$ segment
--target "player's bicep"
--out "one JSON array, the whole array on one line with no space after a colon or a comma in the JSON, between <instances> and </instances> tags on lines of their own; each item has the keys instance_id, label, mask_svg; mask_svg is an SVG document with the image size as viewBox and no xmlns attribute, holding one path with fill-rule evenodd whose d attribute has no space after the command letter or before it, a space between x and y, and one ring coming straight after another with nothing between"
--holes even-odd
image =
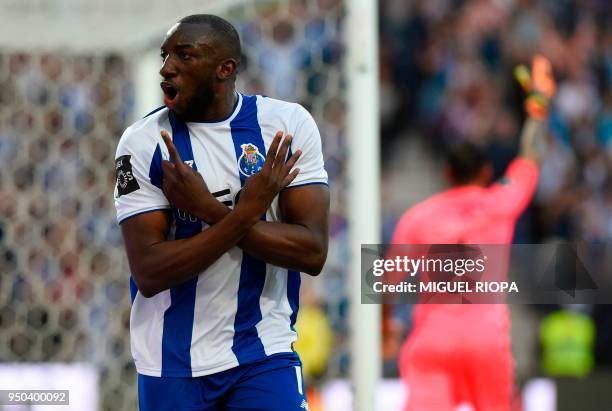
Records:
<instances>
[{"instance_id":1,"label":"player's bicep","mask_svg":"<svg viewBox=\"0 0 612 411\"><path fill-rule=\"evenodd\" d=\"M138 276L141 267L150 251L150 247L156 244L167 240L170 227L171 219L169 211L154 211L137 215L126 219L120 225L126 251L132 273L138 284Z\"/></svg>"},{"instance_id":2,"label":"player's bicep","mask_svg":"<svg viewBox=\"0 0 612 411\"><path fill-rule=\"evenodd\" d=\"M279 196L279 204L282 221L291 224L298 224L306 227L310 230L326 245L328 240L328 232L329 210L330 199L328 186L324 184L309 184L311 185L284 189Z\"/></svg>"}]
</instances>

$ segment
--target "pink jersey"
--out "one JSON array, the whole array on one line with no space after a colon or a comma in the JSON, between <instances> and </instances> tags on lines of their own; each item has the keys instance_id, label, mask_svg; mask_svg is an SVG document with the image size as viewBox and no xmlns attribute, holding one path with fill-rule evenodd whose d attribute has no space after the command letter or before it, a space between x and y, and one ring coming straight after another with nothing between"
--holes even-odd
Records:
<instances>
[{"instance_id":1,"label":"pink jersey","mask_svg":"<svg viewBox=\"0 0 612 411\"><path fill-rule=\"evenodd\" d=\"M516 221L529 203L534 192L538 176L537 166L529 160L517 158L510 164L504 178L487 188L475 186L465 186L453 188L419 203L407 211L401 218L394 233L392 244L504 244L511 243Z\"/></svg>"},{"instance_id":2,"label":"pink jersey","mask_svg":"<svg viewBox=\"0 0 612 411\"><path fill-rule=\"evenodd\" d=\"M426 200L409 209L400 219L392 239L392 244L508 244L512 242L516 221L529 203L534 193L538 177L538 168L534 162L518 157L509 166L504 177L489 187L465 186L450 189ZM472 309L448 304L445 310L449 313L460 309L462 317L472 312L482 317L482 311L477 304ZM431 305L419 305L415 311L415 327L419 324L427 312L442 307ZM494 314L503 311L501 304L497 309L490 307L489 313Z\"/></svg>"},{"instance_id":3,"label":"pink jersey","mask_svg":"<svg viewBox=\"0 0 612 411\"><path fill-rule=\"evenodd\" d=\"M409 395L404 411L420 411L424 410L451 411L460 403L470 403L476 410L497 411L509 411L512 395L512 359L509 335L509 313L506 304L483 305L479 304L417 304L414 312L413 329L402 349L399 360L400 370L403 380L407 383ZM394 244L511 244L516 221L528 204L535 190L538 174L536 164L520 158L512 162L502 180L487 188L468 186L450 189L411 208L400 219L392 240ZM499 265L505 277L507 269L504 262ZM502 249L503 258L507 259L508 253Z\"/></svg>"}]
</instances>

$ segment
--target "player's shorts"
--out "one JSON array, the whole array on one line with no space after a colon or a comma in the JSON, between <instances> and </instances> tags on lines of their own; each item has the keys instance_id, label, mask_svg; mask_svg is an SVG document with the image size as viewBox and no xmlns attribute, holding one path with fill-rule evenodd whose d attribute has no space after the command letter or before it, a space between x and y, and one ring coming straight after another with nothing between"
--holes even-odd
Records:
<instances>
[{"instance_id":1,"label":"player's shorts","mask_svg":"<svg viewBox=\"0 0 612 411\"><path fill-rule=\"evenodd\" d=\"M140 411L219 411L223 410L234 411L242 410L257 411L304 411L308 409L304 386L300 359L296 353L284 353L271 356L260 362L242 365L222 372L206 376L190 378L156 377L138 375L138 391Z\"/></svg>"},{"instance_id":2,"label":"player's shorts","mask_svg":"<svg viewBox=\"0 0 612 411\"><path fill-rule=\"evenodd\" d=\"M510 344L509 325L504 306L447 306L429 312L426 319L416 326L403 347L400 356L400 371L408 389L408 399L404 411L455 411L460 404L468 404L477 411L509 411L511 407L513 382L513 364Z\"/></svg>"}]
</instances>

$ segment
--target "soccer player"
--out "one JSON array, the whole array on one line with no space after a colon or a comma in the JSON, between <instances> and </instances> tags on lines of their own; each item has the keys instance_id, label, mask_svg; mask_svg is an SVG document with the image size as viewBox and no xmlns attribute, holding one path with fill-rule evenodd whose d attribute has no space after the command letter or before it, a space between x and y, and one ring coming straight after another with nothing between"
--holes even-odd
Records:
<instances>
[{"instance_id":1,"label":"soccer player","mask_svg":"<svg viewBox=\"0 0 612 411\"><path fill-rule=\"evenodd\" d=\"M525 104L528 116L521 135L521 153L513 161L500 181L488 187L492 172L484 154L477 146L465 143L451 150L448 163L448 177L453 187L447 191L428 199L408 210L400 219L392 240L392 244L511 244L516 222L532 198L537 182L539 153L544 135L548 104L554 94L555 86L549 61L541 56L535 56L531 76L524 66L516 75L529 93ZM415 307L413 329L400 353L400 372L408 387L409 394L405 409L409 411L454 411L460 404L468 403L478 411L506 411L510 409L513 381L509 331L510 325L508 307L502 304L486 305L421 304Z\"/></svg>"},{"instance_id":2,"label":"soccer player","mask_svg":"<svg viewBox=\"0 0 612 411\"><path fill-rule=\"evenodd\" d=\"M294 329L299 303L300 271L315 276L321 271L327 255L329 195L319 132L311 115L300 105L260 96L237 94L235 84L241 53L239 35L230 23L214 15L191 15L180 20L167 33L161 47L164 105L126 129L117 147L115 203L131 271L131 347L138 375L139 402L141 411L214 410L307 410L300 361L292 346L297 337Z\"/></svg>"}]
</instances>

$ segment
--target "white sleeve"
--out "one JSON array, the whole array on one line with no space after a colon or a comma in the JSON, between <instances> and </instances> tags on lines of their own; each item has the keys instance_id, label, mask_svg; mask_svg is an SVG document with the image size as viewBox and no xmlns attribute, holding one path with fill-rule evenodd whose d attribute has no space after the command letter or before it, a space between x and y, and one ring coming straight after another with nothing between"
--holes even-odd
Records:
<instances>
[{"instance_id":1,"label":"white sleeve","mask_svg":"<svg viewBox=\"0 0 612 411\"><path fill-rule=\"evenodd\" d=\"M117 148L115 164L115 175L116 183L114 193L118 224L125 220L136 215L151 211L171 208L161 188L161 166L162 154L158 139L151 137L142 128L134 130L128 128L121 137Z\"/></svg>"},{"instance_id":2,"label":"white sleeve","mask_svg":"<svg viewBox=\"0 0 612 411\"><path fill-rule=\"evenodd\" d=\"M295 115L295 120L296 127L293 133L293 140L291 144L291 150L294 154L298 149L303 151L295 166L301 170L295 179L288 187L292 187L310 184L328 184L328 176L324 166L324 160L322 150L321 137L317 126L314 120L308 111L300 105Z\"/></svg>"}]
</instances>

